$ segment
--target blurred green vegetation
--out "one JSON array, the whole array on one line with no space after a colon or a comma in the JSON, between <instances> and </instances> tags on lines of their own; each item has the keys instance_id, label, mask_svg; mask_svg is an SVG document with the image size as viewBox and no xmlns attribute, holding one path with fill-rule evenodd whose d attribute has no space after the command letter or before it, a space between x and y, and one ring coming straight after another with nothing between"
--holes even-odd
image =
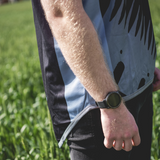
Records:
<instances>
[{"instance_id":1,"label":"blurred green vegetation","mask_svg":"<svg viewBox=\"0 0 160 160\"><path fill-rule=\"evenodd\" d=\"M54 135L49 113L47 108L41 74L38 54L37 45L30 0L23 2L0 6L0 160L44 160L48 159L55 160L69 160L69 152L66 142L60 150L58 147ZM152 155L151 160L160 160L160 90L153 95L154 102L153 133ZM159 0L149 0L155 35L157 47L157 57L156 66L160 68L160 18L159 20L160 12L160 5Z\"/></svg>"},{"instance_id":2,"label":"blurred green vegetation","mask_svg":"<svg viewBox=\"0 0 160 160\"><path fill-rule=\"evenodd\" d=\"M36 38L31 7L31 1L24 2L11 4L0 6L0 89L0 156L0 160L37 160L45 159L60 160L65 160L69 159L69 152L65 144L62 149L59 149L55 139L45 97L40 68L37 46Z\"/></svg>"},{"instance_id":3,"label":"blurred green vegetation","mask_svg":"<svg viewBox=\"0 0 160 160\"><path fill-rule=\"evenodd\" d=\"M151 148L152 153L151 160L160 160L160 91L153 93L154 114L153 119L153 134L152 150ZM160 5L159 0L149 0L150 7L151 11L151 14L153 25L155 37L157 49L157 54L156 67L160 68L160 17Z\"/></svg>"}]
</instances>

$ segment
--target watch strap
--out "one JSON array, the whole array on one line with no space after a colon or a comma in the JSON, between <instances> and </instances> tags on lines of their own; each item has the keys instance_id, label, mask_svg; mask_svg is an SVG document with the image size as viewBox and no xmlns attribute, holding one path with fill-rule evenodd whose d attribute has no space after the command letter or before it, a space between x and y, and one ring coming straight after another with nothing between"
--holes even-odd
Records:
<instances>
[{"instance_id":1,"label":"watch strap","mask_svg":"<svg viewBox=\"0 0 160 160\"><path fill-rule=\"evenodd\" d=\"M111 107L107 104L105 100L101 101L103 102L96 102L97 106L100 108L105 108L110 109Z\"/></svg>"},{"instance_id":2,"label":"watch strap","mask_svg":"<svg viewBox=\"0 0 160 160\"><path fill-rule=\"evenodd\" d=\"M114 108L109 105L108 104L106 99L104 99L104 100L100 102L96 102L96 103L98 107L103 109L104 108L110 109ZM120 95L120 97L122 97L119 91L114 91L116 92L109 92L108 95L111 93L116 93ZM116 109L119 105L116 107L115 107ZM106 98L107 98L107 97L106 96Z\"/></svg>"}]
</instances>

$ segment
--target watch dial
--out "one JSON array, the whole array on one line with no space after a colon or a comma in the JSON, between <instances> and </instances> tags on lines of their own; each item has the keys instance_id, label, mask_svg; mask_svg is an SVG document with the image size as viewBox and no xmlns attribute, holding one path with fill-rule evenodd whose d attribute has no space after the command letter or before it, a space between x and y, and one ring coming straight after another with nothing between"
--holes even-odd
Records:
<instances>
[{"instance_id":1,"label":"watch dial","mask_svg":"<svg viewBox=\"0 0 160 160\"><path fill-rule=\"evenodd\" d=\"M121 101L121 100L120 96L116 93L112 93L109 97L108 99L108 103L112 108L113 106L113 108L118 106Z\"/></svg>"}]
</instances>

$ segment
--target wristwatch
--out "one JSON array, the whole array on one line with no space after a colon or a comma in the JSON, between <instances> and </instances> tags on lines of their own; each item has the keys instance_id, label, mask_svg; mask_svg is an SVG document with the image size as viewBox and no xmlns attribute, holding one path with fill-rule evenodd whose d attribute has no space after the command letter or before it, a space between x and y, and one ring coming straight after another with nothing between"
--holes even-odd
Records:
<instances>
[{"instance_id":1,"label":"wristwatch","mask_svg":"<svg viewBox=\"0 0 160 160\"><path fill-rule=\"evenodd\" d=\"M122 99L121 95L120 95L119 91L115 91L113 92L109 92L106 97L102 102L96 102L96 103L99 107L100 108L114 109L119 107L121 103Z\"/></svg>"}]
</instances>

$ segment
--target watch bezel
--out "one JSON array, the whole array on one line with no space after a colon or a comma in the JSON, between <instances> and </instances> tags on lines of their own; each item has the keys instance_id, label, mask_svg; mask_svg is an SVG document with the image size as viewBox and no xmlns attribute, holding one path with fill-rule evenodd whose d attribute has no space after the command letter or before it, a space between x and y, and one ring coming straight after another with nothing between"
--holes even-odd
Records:
<instances>
[{"instance_id":1,"label":"watch bezel","mask_svg":"<svg viewBox=\"0 0 160 160\"><path fill-rule=\"evenodd\" d=\"M118 108L120 106L122 99L122 98L118 91L114 92L109 92L106 98L106 102L109 107L110 108L115 109L113 108ZM113 94L117 96L118 94L119 101L115 106L110 104L109 101L109 99Z\"/></svg>"},{"instance_id":2,"label":"watch bezel","mask_svg":"<svg viewBox=\"0 0 160 160\"><path fill-rule=\"evenodd\" d=\"M114 109L119 107L122 101L122 98L119 92L120 91L112 91L114 92L109 92L104 100L100 102L96 102L96 103L99 107L100 108ZM110 105L109 100L109 99L112 94L114 94L118 95L119 99L119 103L115 106Z\"/></svg>"}]
</instances>

